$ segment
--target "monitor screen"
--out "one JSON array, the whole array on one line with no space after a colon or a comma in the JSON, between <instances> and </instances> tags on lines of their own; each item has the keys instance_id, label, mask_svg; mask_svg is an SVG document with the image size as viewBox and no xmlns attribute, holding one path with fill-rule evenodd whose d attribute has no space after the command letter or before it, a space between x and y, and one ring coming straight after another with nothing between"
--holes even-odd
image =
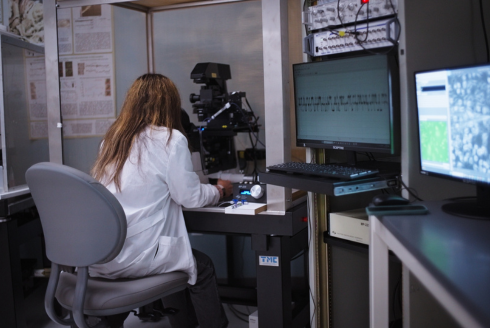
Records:
<instances>
[{"instance_id":1,"label":"monitor screen","mask_svg":"<svg viewBox=\"0 0 490 328\"><path fill-rule=\"evenodd\" d=\"M417 105L418 109L421 170L423 174L434 174L485 183L490 183L489 135L490 131L490 64L485 65L421 72L415 74Z\"/></svg>"},{"instance_id":2,"label":"monitor screen","mask_svg":"<svg viewBox=\"0 0 490 328\"><path fill-rule=\"evenodd\" d=\"M490 64L486 64L419 72L415 72L415 78L418 124L421 174L431 175L473 183L479 185L478 194L488 193L490 186L490 90Z\"/></svg>"},{"instance_id":3,"label":"monitor screen","mask_svg":"<svg viewBox=\"0 0 490 328\"><path fill-rule=\"evenodd\" d=\"M394 154L398 154L400 146L399 95L398 68L392 55L369 55L365 56L331 59L325 61L304 63L293 65L296 129L296 142L298 147L306 147Z\"/></svg>"}]
</instances>

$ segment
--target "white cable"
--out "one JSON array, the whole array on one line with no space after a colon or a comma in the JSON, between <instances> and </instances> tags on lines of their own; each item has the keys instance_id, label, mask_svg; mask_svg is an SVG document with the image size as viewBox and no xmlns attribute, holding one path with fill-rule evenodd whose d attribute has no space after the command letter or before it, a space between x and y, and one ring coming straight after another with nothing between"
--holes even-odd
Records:
<instances>
[{"instance_id":1,"label":"white cable","mask_svg":"<svg viewBox=\"0 0 490 328\"><path fill-rule=\"evenodd\" d=\"M225 110L231 107L231 105L228 101L228 103L226 103L226 105L213 115L211 117L208 122L214 119L219 115Z\"/></svg>"}]
</instances>

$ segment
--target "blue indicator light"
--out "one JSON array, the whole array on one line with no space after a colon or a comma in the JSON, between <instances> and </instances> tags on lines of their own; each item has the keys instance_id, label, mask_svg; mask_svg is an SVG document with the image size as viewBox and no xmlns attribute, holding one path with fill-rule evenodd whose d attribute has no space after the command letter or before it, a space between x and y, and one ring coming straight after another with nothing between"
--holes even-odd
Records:
<instances>
[{"instance_id":1,"label":"blue indicator light","mask_svg":"<svg viewBox=\"0 0 490 328\"><path fill-rule=\"evenodd\" d=\"M241 193L239 194L246 195L251 195L250 192L251 191L241 191Z\"/></svg>"}]
</instances>

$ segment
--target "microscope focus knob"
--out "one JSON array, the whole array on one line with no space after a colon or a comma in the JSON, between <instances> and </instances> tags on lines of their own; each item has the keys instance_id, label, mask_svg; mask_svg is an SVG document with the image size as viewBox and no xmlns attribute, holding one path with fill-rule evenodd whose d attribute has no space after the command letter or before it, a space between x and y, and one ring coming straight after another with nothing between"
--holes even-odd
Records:
<instances>
[{"instance_id":1,"label":"microscope focus knob","mask_svg":"<svg viewBox=\"0 0 490 328\"><path fill-rule=\"evenodd\" d=\"M250 189L250 193L253 198L257 199L261 198L264 194L264 188L258 184L255 185L251 187L253 188Z\"/></svg>"}]
</instances>

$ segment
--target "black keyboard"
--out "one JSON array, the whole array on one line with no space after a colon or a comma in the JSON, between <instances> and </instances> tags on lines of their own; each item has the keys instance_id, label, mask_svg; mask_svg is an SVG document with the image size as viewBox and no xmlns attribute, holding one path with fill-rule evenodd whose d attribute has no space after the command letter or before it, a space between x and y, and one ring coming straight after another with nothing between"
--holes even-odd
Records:
<instances>
[{"instance_id":1,"label":"black keyboard","mask_svg":"<svg viewBox=\"0 0 490 328\"><path fill-rule=\"evenodd\" d=\"M288 163L279 164L267 167L268 171L276 172L297 173L297 174L318 176L332 178L337 178L347 180L349 180L367 177L375 175L380 172L376 169L367 169L351 166L344 164L331 163L327 164L300 163L298 162L286 162Z\"/></svg>"}]
</instances>

